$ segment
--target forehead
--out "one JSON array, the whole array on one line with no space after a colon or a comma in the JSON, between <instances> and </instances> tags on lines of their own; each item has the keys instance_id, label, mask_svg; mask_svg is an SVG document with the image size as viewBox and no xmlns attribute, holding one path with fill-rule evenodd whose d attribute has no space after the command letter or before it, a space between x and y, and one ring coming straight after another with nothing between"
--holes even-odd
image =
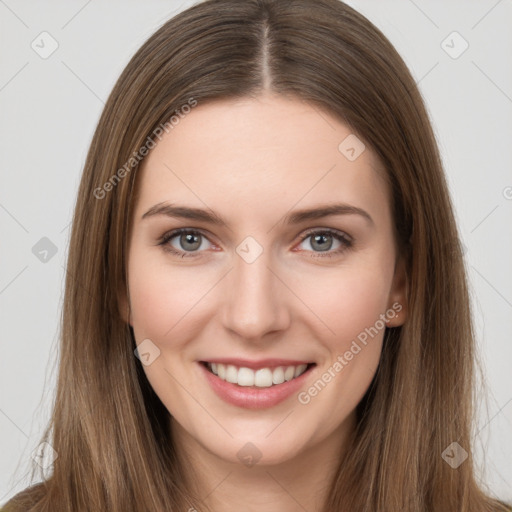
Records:
<instances>
[{"instance_id":1,"label":"forehead","mask_svg":"<svg viewBox=\"0 0 512 512\"><path fill-rule=\"evenodd\" d=\"M209 207L227 212L236 210L236 215L269 216L278 209L288 210L295 205L303 207L318 203L344 201L380 213L389 206L386 186L383 177L384 170L371 149L363 145L345 124L327 113L303 101L268 94L255 99L250 98L216 101L197 105L166 133L146 157L139 171L138 182L138 199L135 212L137 218L150 207L160 202L179 200L198 207Z\"/></svg>"}]
</instances>

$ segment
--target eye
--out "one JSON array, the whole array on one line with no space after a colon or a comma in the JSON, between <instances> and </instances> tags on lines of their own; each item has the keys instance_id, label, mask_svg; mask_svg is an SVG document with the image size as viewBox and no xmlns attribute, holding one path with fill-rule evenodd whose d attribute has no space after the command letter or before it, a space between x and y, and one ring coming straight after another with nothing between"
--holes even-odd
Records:
<instances>
[{"instance_id":1,"label":"eye","mask_svg":"<svg viewBox=\"0 0 512 512\"><path fill-rule=\"evenodd\" d=\"M201 252L208 248L209 239L200 231L190 228L180 228L164 234L158 245L161 245L165 251L181 258L188 257L195 257L199 256ZM314 253L313 257L330 257L339 255L353 246L353 242L352 238L340 231L327 228L307 231L301 238L301 245L305 243L310 238L309 244L313 251L305 250ZM333 245L338 247L332 251Z\"/></svg>"},{"instance_id":2,"label":"eye","mask_svg":"<svg viewBox=\"0 0 512 512\"><path fill-rule=\"evenodd\" d=\"M309 231L301 237L301 245L309 239L310 239L306 245L310 246L315 254L313 257L331 257L342 253L352 247L353 241L350 237L341 231L326 228L324 229L318 229ZM333 245L338 245L336 249L331 251Z\"/></svg>"},{"instance_id":3,"label":"eye","mask_svg":"<svg viewBox=\"0 0 512 512\"><path fill-rule=\"evenodd\" d=\"M180 228L165 234L159 243L163 248L166 251L181 257L193 257L198 255L196 253L207 248L207 242L208 240L204 234L197 230L188 228Z\"/></svg>"}]
</instances>

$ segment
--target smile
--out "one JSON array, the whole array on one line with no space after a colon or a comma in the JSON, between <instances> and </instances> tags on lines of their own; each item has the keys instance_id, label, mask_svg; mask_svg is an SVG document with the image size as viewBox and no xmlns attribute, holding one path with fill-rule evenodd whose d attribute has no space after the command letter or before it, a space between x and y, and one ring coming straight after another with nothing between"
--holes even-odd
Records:
<instances>
[{"instance_id":1,"label":"smile","mask_svg":"<svg viewBox=\"0 0 512 512\"><path fill-rule=\"evenodd\" d=\"M246 387L254 386L260 388L272 387L292 380L300 376L307 371L309 365L305 364L284 366L279 366L274 368L266 367L260 368L255 370L247 367L238 367L232 364L212 363L208 362L204 363L209 371L224 381L241 386Z\"/></svg>"},{"instance_id":2,"label":"smile","mask_svg":"<svg viewBox=\"0 0 512 512\"><path fill-rule=\"evenodd\" d=\"M221 361L197 361L200 372L208 385L221 400L237 407L249 409L264 409L273 407L298 393L306 384L317 365L303 361L277 360L252 361L231 359Z\"/></svg>"}]
</instances>

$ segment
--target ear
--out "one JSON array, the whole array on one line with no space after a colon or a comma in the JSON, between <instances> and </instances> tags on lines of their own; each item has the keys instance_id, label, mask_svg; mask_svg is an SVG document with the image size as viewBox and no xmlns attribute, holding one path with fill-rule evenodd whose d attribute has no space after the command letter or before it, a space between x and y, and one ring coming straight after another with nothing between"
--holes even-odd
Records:
<instances>
[{"instance_id":1,"label":"ear","mask_svg":"<svg viewBox=\"0 0 512 512\"><path fill-rule=\"evenodd\" d=\"M406 270L405 260L401 254L397 259L395 266L395 271L389 297L388 302L388 310L396 312L394 317L389 316L389 317L386 321L386 327L397 327L404 324L408 316L408 278Z\"/></svg>"},{"instance_id":2,"label":"ear","mask_svg":"<svg viewBox=\"0 0 512 512\"><path fill-rule=\"evenodd\" d=\"M133 327L132 323L132 319L131 310L129 299L127 295L126 287L122 286L118 292L117 296L118 300L118 308L121 319L126 323Z\"/></svg>"}]
</instances>

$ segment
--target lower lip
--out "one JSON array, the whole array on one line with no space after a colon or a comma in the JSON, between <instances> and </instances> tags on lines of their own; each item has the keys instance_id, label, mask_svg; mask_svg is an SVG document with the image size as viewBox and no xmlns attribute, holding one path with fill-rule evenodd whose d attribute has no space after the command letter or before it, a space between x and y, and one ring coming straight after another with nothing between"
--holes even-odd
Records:
<instances>
[{"instance_id":1,"label":"lower lip","mask_svg":"<svg viewBox=\"0 0 512 512\"><path fill-rule=\"evenodd\" d=\"M285 400L298 391L305 382L315 365L311 365L303 374L298 377L280 384L265 388L249 387L240 386L223 380L216 375L209 371L203 363L198 363L210 385L217 395L226 402L239 407L251 409L262 409L274 406Z\"/></svg>"}]
</instances>

